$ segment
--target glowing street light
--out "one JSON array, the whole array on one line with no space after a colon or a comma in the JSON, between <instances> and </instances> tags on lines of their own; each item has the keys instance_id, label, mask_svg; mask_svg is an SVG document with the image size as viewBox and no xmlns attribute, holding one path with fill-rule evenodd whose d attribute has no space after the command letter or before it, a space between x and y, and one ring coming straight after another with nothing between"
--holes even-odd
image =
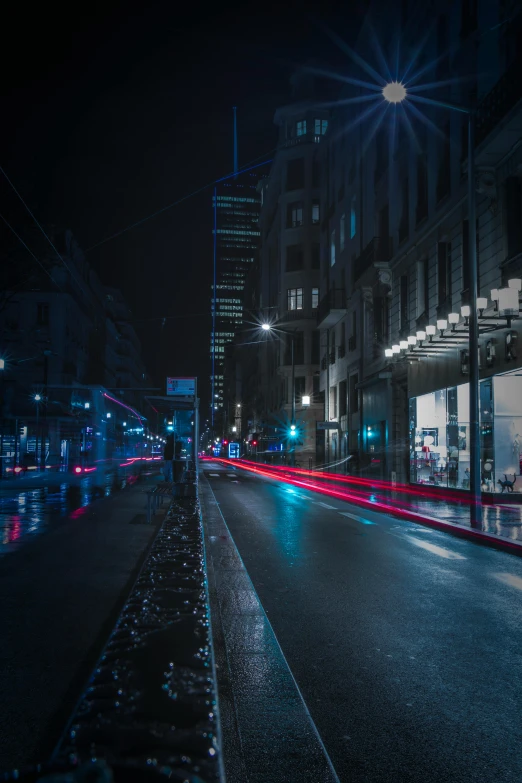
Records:
<instances>
[{"instance_id":1,"label":"glowing street light","mask_svg":"<svg viewBox=\"0 0 522 783\"><path fill-rule=\"evenodd\" d=\"M382 95L387 102L394 104L401 103L406 98L407 92L405 86L401 82L393 81L385 85L382 90Z\"/></svg>"},{"instance_id":2,"label":"glowing street light","mask_svg":"<svg viewBox=\"0 0 522 783\"><path fill-rule=\"evenodd\" d=\"M267 323L263 323L261 326L262 330L266 331L267 332L271 330L271 325Z\"/></svg>"}]
</instances>

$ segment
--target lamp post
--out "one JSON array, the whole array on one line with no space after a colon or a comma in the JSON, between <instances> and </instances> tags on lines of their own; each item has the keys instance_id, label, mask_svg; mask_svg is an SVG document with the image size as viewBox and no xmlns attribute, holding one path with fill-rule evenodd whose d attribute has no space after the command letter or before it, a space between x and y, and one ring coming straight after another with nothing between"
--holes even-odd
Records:
<instances>
[{"instance_id":1,"label":"lamp post","mask_svg":"<svg viewBox=\"0 0 522 783\"><path fill-rule=\"evenodd\" d=\"M295 444L296 432L295 409L295 365L294 342L294 332L285 330L277 329L281 332L290 337L291 343L291 412L290 433L290 437L292 440L292 444L290 453L291 465L295 466ZM262 323L261 328L266 332L274 332L273 327L268 323Z\"/></svg>"},{"instance_id":2,"label":"lamp post","mask_svg":"<svg viewBox=\"0 0 522 783\"><path fill-rule=\"evenodd\" d=\"M475 158L475 114L474 110L430 98L427 103L464 114L468 116L468 180L467 185L469 253L468 261L470 310L469 317L469 389L470 469L471 525L480 528L482 520L482 508L480 462L479 367L478 347L479 331L477 306L478 288L476 233L476 198L474 182ZM403 102L407 97L407 88L399 82L390 82L382 90L383 97L387 102L395 104ZM422 100L421 96L416 96L417 100Z\"/></svg>"},{"instance_id":3,"label":"lamp post","mask_svg":"<svg viewBox=\"0 0 522 783\"><path fill-rule=\"evenodd\" d=\"M39 438L39 408L42 397L39 393L36 393L33 398L36 404L36 427L35 450L35 457L36 463L38 470L40 467L40 463L38 450Z\"/></svg>"}]
</instances>

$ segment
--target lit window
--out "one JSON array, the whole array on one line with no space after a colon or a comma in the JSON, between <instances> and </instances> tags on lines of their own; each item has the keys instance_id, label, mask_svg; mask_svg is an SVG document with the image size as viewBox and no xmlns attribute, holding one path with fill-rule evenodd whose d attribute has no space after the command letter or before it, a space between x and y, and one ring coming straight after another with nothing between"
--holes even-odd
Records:
<instances>
[{"instance_id":1,"label":"lit window","mask_svg":"<svg viewBox=\"0 0 522 783\"><path fill-rule=\"evenodd\" d=\"M295 202L288 205L287 212L287 227L295 227L303 225L303 207L302 202Z\"/></svg>"},{"instance_id":2,"label":"lit window","mask_svg":"<svg viewBox=\"0 0 522 783\"><path fill-rule=\"evenodd\" d=\"M314 131L315 135L324 135L328 127L328 120L324 119L315 118L314 123Z\"/></svg>"},{"instance_id":3,"label":"lit window","mask_svg":"<svg viewBox=\"0 0 522 783\"><path fill-rule=\"evenodd\" d=\"M356 212L356 198L357 197L353 196L351 201L350 220L350 238L354 238L356 234L357 213Z\"/></svg>"},{"instance_id":4,"label":"lit window","mask_svg":"<svg viewBox=\"0 0 522 783\"><path fill-rule=\"evenodd\" d=\"M330 250L330 263L332 267L335 265L336 259L336 247L335 242L336 238L335 235L335 231L334 229L331 233Z\"/></svg>"},{"instance_id":5,"label":"lit window","mask_svg":"<svg viewBox=\"0 0 522 783\"><path fill-rule=\"evenodd\" d=\"M294 310L299 310L303 309L303 288L296 288L292 289L287 289L287 308L289 311Z\"/></svg>"},{"instance_id":6,"label":"lit window","mask_svg":"<svg viewBox=\"0 0 522 783\"><path fill-rule=\"evenodd\" d=\"M306 120L301 120L296 123L296 135L299 136L305 135L307 131L306 128Z\"/></svg>"},{"instance_id":7,"label":"lit window","mask_svg":"<svg viewBox=\"0 0 522 783\"><path fill-rule=\"evenodd\" d=\"M320 220L320 204L319 200L314 200L312 203L312 223L315 224L319 224Z\"/></svg>"},{"instance_id":8,"label":"lit window","mask_svg":"<svg viewBox=\"0 0 522 783\"><path fill-rule=\"evenodd\" d=\"M319 289L318 287L314 287L313 289L312 287L312 309L316 309L318 308L319 298Z\"/></svg>"},{"instance_id":9,"label":"lit window","mask_svg":"<svg viewBox=\"0 0 522 783\"><path fill-rule=\"evenodd\" d=\"M339 248L341 253L344 249L345 245L345 226L346 220L344 212L340 219L340 229Z\"/></svg>"}]
</instances>

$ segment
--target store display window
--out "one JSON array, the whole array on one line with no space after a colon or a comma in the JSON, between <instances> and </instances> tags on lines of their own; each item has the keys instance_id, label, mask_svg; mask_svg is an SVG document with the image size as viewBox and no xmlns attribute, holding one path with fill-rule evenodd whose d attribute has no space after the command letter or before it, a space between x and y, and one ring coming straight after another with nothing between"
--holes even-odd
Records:
<instances>
[{"instance_id":1,"label":"store display window","mask_svg":"<svg viewBox=\"0 0 522 783\"><path fill-rule=\"evenodd\" d=\"M410 444L410 481L414 483L470 490L470 436L469 413L469 384L462 384L414 398L409 400ZM497 376L480 382L480 429L481 483L482 491L496 493L522 493L522 376L513 374Z\"/></svg>"}]
</instances>

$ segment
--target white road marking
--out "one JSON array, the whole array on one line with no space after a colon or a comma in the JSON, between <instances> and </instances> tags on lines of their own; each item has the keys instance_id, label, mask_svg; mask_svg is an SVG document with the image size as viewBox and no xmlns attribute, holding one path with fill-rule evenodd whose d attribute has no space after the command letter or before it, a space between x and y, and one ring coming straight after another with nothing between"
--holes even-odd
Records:
<instances>
[{"instance_id":1,"label":"white road marking","mask_svg":"<svg viewBox=\"0 0 522 783\"><path fill-rule=\"evenodd\" d=\"M218 473L210 473L209 476L214 477L218 477L221 475Z\"/></svg>"},{"instance_id":2,"label":"white road marking","mask_svg":"<svg viewBox=\"0 0 522 783\"><path fill-rule=\"evenodd\" d=\"M334 510L338 510L337 508L323 502L318 501L314 501L314 503L328 509Z\"/></svg>"},{"instance_id":3,"label":"white road marking","mask_svg":"<svg viewBox=\"0 0 522 783\"><path fill-rule=\"evenodd\" d=\"M232 473L227 473L226 475L229 477L236 478L236 475L238 474Z\"/></svg>"},{"instance_id":4,"label":"white road marking","mask_svg":"<svg viewBox=\"0 0 522 783\"><path fill-rule=\"evenodd\" d=\"M467 558L457 553L453 552L449 550L430 543L426 541L420 540L410 536L408 540L412 541L415 545L441 557L446 559L463 560Z\"/></svg>"},{"instance_id":5,"label":"white road marking","mask_svg":"<svg viewBox=\"0 0 522 783\"><path fill-rule=\"evenodd\" d=\"M494 573L493 576L500 581L509 586L515 587L517 589L522 590L522 578L512 574L508 573Z\"/></svg>"},{"instance_id":6,"label":"white road marking","mask_svg":"<svg viewBox=\"0 0 522 783\"><path fill-rule=\"evenodd\" d=\"M361 517L348 512L340 512L340 514L347 517L366 525L374 525L377 524L367 519L365 519Z\"/></svg>"}]
</instances>

